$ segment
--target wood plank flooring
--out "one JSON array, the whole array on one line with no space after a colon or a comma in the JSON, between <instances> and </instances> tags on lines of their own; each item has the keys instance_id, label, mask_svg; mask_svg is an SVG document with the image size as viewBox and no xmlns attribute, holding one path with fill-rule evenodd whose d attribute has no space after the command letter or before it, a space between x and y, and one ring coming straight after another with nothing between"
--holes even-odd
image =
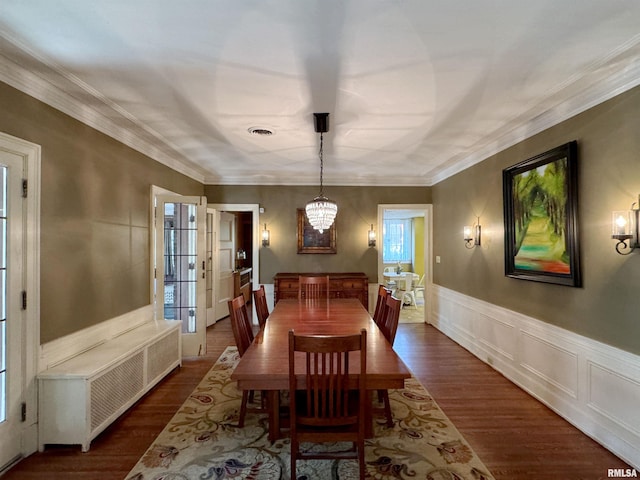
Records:
<instances>
[{"instance_id":1,"label":"wood plank flooring","mask_svg":"<svg viewBox=\"0 0 640 480\"><path fill-rule=\"evenodd\" d=\"M577 480L606 479L609 468L630 468L627 464L592 440L485 364L432 327L424 324L400 324L394 348L470 444L497 480ZM82 453L79 446L52 446L21 461L3 476L1 480L70 479L123 479L227 346L234 344L229 319L224 319L208 329L207 355L197 359L186 359L181 368L177 369L92 442L90 452Z\"/></svg>"}]
</instances>

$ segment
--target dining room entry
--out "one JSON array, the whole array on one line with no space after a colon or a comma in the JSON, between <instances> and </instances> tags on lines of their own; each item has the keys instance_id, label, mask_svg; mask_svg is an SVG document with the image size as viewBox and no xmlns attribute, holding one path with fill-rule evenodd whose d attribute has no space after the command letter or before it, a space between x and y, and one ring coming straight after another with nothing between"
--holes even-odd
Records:
<instances>
[{"instance_id":1,"label":"dining room entry","mask_svg":"<svg viewBox=\"0 0 640 480\"><path fill-rule=\"evenodd\" d=\"M404 323L428 321L428 308L426 308L427 290L431 281L432 223L432 206L428 204L380 204L378 208L378 230L380 239L378 251L378 283L385 284L390 283L397 296L402 294L405 305L400 321ZM407 278L395 284L391 279L385 278L385 271L400 272L404 275L411 274L411 287L408 291L405 287Z\"/></svg>"}]
</instances>

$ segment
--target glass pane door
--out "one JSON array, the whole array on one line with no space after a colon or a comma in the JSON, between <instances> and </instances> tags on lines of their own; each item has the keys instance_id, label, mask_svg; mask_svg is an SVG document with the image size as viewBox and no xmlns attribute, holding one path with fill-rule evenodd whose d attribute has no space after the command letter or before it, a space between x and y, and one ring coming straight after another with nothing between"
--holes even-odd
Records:
<instances>
[{"instance_id":1,"label":"glass pane door","mask_svg":"<svg viewBox=\"0 0 640 480\"><path fill-rule=\"evenodd\" d=\"M205 270L206 266L205 253L205 219L206 201L202 204L200 197L159 196L156 206L157 210L156 227L156 275L157 279L156 308L159 317L170 320L180 321L182 325L183 349L184 356L205 354L206 348L206 335Z\"/></svg>"}]
</instances>

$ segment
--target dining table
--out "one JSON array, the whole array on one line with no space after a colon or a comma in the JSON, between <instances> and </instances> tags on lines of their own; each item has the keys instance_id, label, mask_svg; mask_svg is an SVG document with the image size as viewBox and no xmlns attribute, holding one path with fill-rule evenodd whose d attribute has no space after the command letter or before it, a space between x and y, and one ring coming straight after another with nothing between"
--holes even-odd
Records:
<instances>
[{"instance_id":1,"label":"dining table","mask_svg":"<svg viewBox=\"0 0 640 480\"><path fill-rule=\"evenodd\" d=\"M268 435L271 442L281 437L281 418L280 391L289 391L289 357L288 332L292 330L299 335L344 335L359 334L363 328L367 333L367 350L366 387L369 393L381 389L404 389L404 380L411 377L411 372L394 350L374 321L371 316L358 299L350 298L332 298L313 301L290 299L283 299L277 302L265 325L256 335L251 345L244 353L231 376L240 390L254 390L266 392L269 428ZM373 430L372 401L367 401L367 436L371 438ZM300 370L294 373L304 385L304 365L300 364ZM352 361L349 367L359 373L359 361Z\"/></svg>"}]
</instances>

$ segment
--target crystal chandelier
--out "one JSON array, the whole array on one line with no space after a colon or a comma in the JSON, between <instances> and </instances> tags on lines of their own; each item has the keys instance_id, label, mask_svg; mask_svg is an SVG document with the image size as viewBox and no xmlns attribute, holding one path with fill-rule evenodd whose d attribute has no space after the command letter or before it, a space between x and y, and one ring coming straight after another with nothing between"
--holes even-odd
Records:
<instances>
[{"instance_id":1,"label":"crystal chandelier","mask_svg":"<svg viewBox=\"0 0 640 480\"><path fill-rule=\"evenodd\" d=\"M336 203L324 196L323 191L323 133L328 131L328 113L314 113L315 119L315 131L320 133L320 146L319 150L320 166L320 190L319 195L306 205L305 209L309 223L322 234L325 229L329 229L333 223L337 213L338 208Z\"/></svg>"}]
</instances>

